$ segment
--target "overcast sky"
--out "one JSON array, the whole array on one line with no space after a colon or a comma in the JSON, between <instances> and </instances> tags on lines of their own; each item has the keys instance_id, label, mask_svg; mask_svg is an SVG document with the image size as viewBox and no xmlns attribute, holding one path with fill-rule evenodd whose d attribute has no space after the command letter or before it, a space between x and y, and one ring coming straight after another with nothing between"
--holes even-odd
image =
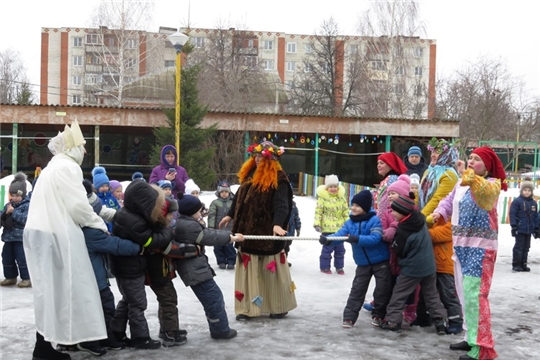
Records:
<instances>
[{"instance_id":1,"label":"overcast sky","mask_svg":"<svg viewBox=\"0 0 540 360\"><path fill-rule=\"evenodd\" d=\"M527 84L528 93L533 96L540 96L540 68L538 18L532 2L523 0L504 1L462 0L429 0L421 2L422 17L426 25L426 37L437 41L437 76L445 76L484 56L505 62L513 76L522 78ZM155 0L154 25L148 30L157 31L159 26L178 27L187 24L188 16L192 27L214 28L219 21L233 26L244 25L250 30L273 31L300 34L310 34L317 30L322 21L332 16L339 24L344 34L355 34L359 15L369 5L367 0L354 1L348 0L313 0L309 1L289 0L275 0L271 2L258 2L251 0L208 0L200 1L176 0ZM79 0L65 1L55 0L37 1L31 3L20 1L3 2L0 18L0 50L11 48L21 52L31 83L39 85L40 67L40 33L42 27L89 27L91 11L100 4L100 0Z\"/></svg>"}]
</instances>

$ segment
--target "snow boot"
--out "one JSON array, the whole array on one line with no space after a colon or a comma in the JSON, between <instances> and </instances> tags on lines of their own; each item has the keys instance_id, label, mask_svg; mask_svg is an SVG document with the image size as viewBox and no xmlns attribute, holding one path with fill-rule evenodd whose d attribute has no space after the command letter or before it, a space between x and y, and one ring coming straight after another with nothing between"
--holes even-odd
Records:
<instances>
[{"instance_id":1,"label":"snow boot","mask_svg":"<svg viewBox=\"0 0 540 360\"><path fill-rule=\"evenodd\" d=\"M32 360L69 360L71 359L70 355L55 350L52 346L50 342L46 341L42 335L36 332L36 343L33 352L32 356Z\"/></svg>"}]
</instances>

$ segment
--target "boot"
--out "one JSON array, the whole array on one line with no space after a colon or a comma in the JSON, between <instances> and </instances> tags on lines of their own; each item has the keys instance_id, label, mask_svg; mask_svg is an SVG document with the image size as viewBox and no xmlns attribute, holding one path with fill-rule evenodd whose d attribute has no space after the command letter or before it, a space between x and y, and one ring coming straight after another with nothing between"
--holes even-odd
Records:
<instances>
[{"instance_id":1,"label":"boot","mask_svg":"<svg viewBox=\"0 0 540 360\"><path fill-rule=\"evenodd\" d=\"M229 340L237 336L237 331L233 329L230 329L230 330L224 333L218 334L211 334L211 338L213 339L222 340Z\"/></svg>"},{"instance_id":2,"label":"boot","mask_svg":"<svg viewBox=\"0 0 540 360\"><path fill-rule=\"evenodd\" d=\"M521 263L513 263L512 266L512 272L523 272L524 270Z\"/></svg>"},{"instance_id":3,"label":"boot","mask_svg":"<svg viewBox=\"0 0 540 360\"><path fill-rule=\"evenodd\" d=\"M522 263L522 271L525 272L530 272L531 269L527 266L527 262L523 262L525 263Z\"/></svg>"},{"instance_id":4,"label":"boot","mask_svg":"<svg viewBox=\"0 0 540 360\"><path fill-rule=\"evenodd\" d=\"M50 342L46 341L42 335L36 332L36 342L35 347L33 351L32 360L69 360L71 359L70 355L55 350L52 346Z\"/></svg>"},{"instance_id":5,"label":"boot","mask_svg":"<svg viewBox=\"0 0 540 360\"><path fill-rule=\"evenodd\" d=\"M17 278L6 278L0 282L0 286L8 286L15 285L17 282Z\"/></svg>"}]
</instances>

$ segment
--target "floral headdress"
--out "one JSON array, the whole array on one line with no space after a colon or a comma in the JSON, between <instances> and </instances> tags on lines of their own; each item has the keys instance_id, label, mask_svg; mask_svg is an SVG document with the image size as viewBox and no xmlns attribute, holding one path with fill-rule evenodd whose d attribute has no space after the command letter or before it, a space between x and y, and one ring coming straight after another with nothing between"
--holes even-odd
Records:
<instances>
[{"instance_id":1,"label":"floral headdress","mask_svg":"<svg viewBox=\"0 0 540 360\"><path fill-rule=\"evenodd\" d=\"M279 158L285 151L283 147L279 147L279 148L269 141L265 141L260 144L256 143L249 146L247 152L252 155L260 154L264 157L271 160L279 160Z\"/></svg>"},{"instance_id":2,"label":"floral headdress","mask_svg":"<svg viewBox=\"0 0 540 360\"><path fill-rule=\"evenodd\" d=\"M449 143L447 140L443 139L438 139L434 136L429 142L427 146L427 149L431 152L433 152L442 153L446 151L451 147L455 147L459 141L460 140L458 140L453 143Z\"/></svg>"}]
</instances>

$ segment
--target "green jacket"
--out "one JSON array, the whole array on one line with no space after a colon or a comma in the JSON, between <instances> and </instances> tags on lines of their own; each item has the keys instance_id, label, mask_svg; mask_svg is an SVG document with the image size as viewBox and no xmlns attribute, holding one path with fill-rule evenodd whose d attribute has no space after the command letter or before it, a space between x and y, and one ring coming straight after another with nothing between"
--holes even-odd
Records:
<instances>
[{"instance_id":1,"label":"green jacket","mask_svg":"<svg viewBox=\"0 0 540 360\"><path fill-rule=\"evenodd\" d=\"M329 193L324 185L320 185L317 189L316 193L317 195L317 203L315 211L314 227L319 226L321 227L323 233L334 233L338 231L349 218L349 207L346 199L345 198L345 191L344 187L340 185L337 194L335 195Z\"/></svg>"}]
</instances>

